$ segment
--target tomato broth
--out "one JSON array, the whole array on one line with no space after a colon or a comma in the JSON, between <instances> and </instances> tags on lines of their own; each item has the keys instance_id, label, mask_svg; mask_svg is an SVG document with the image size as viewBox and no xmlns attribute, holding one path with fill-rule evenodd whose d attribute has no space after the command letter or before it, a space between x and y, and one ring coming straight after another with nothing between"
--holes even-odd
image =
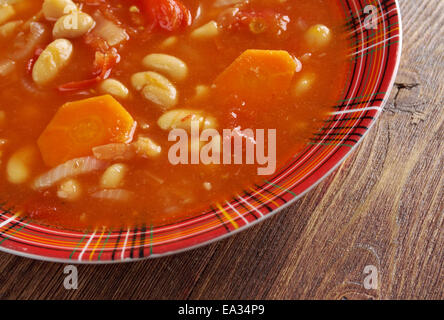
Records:
<instances>
[{"instance_id":1,"label":"tomato broth","mask_svg":"<svg viewBox=\"0 0 444 320\"><path fill-rule=\"evenodd\" d=\"M320 128L340 96L345 83L348 44L343 33L344 19L336 1L312 0L180 0L82 0L7 0L0 8L0 190L3 202L40 223L72 229L116 228L139 225L164 225L194 216L214 203L228 200L246 188L268 178L257 174L258 164L172 164L167 154L174 142L167 140L171 129L184 127L191 118L200 121L201 129L212 128L221 133L223 129L276 129L276 154L277 168L281 167L300 151ZM80 13L79 26L72 23Z\"/></svg>"}]
</instances>

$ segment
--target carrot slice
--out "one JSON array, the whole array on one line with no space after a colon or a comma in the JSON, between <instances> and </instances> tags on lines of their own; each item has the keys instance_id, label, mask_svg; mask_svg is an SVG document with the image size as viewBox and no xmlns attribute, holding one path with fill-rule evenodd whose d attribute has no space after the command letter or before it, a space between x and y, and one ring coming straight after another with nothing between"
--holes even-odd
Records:
<instances>
[{"instance_id":1,"label":"carrot slice","mask_svg":"<svg viewBox=\"0 0 444 320\"><path fill-rule=\"evenodd\" d=\"M44 162L49 166L54 167L71 159L91 155L93 147L111 143L126 143L131 141L135 127L135 122L131 116L118 101L109 95L102 96L66 103L61 107L38 139L38 143Z\"/></svg>"},{"instance_id":2,"label":"carrot slice","mask_svg":"<svg viewBox=\"0 0 444 320\"><path fill-rule=\"evenodd\" d=\"M289 89L293 77L296 71L297 66L295 61L287 51L277 50L246 50L228 67L222 72L214 82L216 91L222 99L231 98L250 104L259 103L264 103L285 92Z\"/></svg>"}]
</instances>

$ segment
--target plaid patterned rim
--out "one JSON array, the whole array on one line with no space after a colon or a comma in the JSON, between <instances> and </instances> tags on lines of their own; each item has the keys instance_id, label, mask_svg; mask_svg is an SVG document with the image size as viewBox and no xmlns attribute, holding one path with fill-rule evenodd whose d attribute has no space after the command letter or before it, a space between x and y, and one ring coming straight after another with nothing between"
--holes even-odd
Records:
<instances>
[{"instance_id":1,"label":"plaid patterned rim","mask_svg":"<svg viewBox=\"0 0 444 320\"><path fill-rule=\"evenodd\" d=\"M97 231L90 233L82 233L45 227L17 214L6 204L1 205L0 218L0 250L19 255L38 259L70 263L103 263L131 261L175 253L209 243L244 229L270 216L304 194L338 166L362 139L380 114L393 84L399 63L402 43L399 7L396 0L336 0L342 7L347 22L346 27L351 45L350 57L351 63L346 88L344 88L343 97L333 109L320 132L315 133L311 141L303 151L297 155L271 179L264 181L262 185L254 185L230 200L213 205L199 216L161 227L141 226L132 229L113 231ZM370 5L378 9L376 29L365 28L367 15L365 8Z\"/></svg>"}]
</instances>

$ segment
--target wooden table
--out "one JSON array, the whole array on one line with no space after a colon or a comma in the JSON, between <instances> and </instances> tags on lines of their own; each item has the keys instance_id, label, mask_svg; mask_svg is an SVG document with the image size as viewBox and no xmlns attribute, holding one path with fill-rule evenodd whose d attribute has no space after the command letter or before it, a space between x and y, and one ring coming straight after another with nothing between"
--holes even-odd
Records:
<instances>
[{"instance_id":1,"label":"wooden table","mask_svg":"<svg viewBox=\"0 0 444 320\"><path fill-rule=\"evenodd\" d=\"M303 298L364 299L416 298L444 299L444 99L444 2L440 0L419 1L413 0L400 0L404 25L404 46L402 63L396 85L385 111L364 141L349 159L320 185L285 211L259 225L226 240L189 252L166 258L121 265L95 266L79 266L79 290L66 290L63 285L63 265L35 261L0 253L0 298L17 299L77 298L210 299L299 299ZM377 289L364 289L364 267L374 265L379 275Z\"/></svg>"}]
</instances>

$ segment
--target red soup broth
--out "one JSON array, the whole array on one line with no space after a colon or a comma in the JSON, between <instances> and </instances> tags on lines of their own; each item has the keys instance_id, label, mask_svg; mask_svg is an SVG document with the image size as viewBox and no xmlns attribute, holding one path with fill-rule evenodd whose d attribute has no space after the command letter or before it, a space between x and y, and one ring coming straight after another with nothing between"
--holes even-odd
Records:
<instances>
[{"instance_id":1,"label":"red soup broth","mask_svg":"<svg viewBox=\"0 0 444 320\"><path fill-rule=\"evenodd\" d=\"M194 216L214 203L228 200L246 188L268 178L257 174L258 165L170 164L167 152L174 143L168 140L169 131L159 127L159 118L173 110L185 110L181 122L194 116L185 114L190 110L217 125L215 129L222 133L222 129L276 129L276 167L281 167L303 148L320 128L339 99L345 83L348 44L343 33L344 20L338 2L318 0L263 0L237 1L233 0L129 1L118 0L74 1L76 12L87 14L93 24L86 31L74 33L53 31L63 16L50 17L51 1L23 0L7 6L13 9L3 18L0 13L0 134L1 149L0 186L2 202L38 222L70 229L119 228L124 226L169 224ZM113 145L129 153L105 161L107 165L90 172L68 176L47 186L36 188L35 181L49 171L75 158L96 157L92 147ZM46 50L54 40L61 38L72 45L71 55L50 79L42 82L38 73ZM160 102L152 98L159 92L151 89L151 95L134 85L133 76L140 72L154 72L170 82L176 93L174 101ZM187 67L185 73L156 66L165 56L178 58ZM115 164L121 180L113 185L103 183L103 176L108 167ZM74 124L77 118L88 117L90 112L105 128L96 129L90 121L84 126ZM109 109L97 110L83 101L96 97ZM105 79L116 79L120 85L116 92L103 85ZM81 148L71 142L73 132L88 141ZM118 131L106 127L104 119L119 122ZM144 149L147 141L155 143L155 156ZM73 113L62 111L62 106L74 102ZM270 73L281 61L286 72ZM144 63L145 56L161 53L152 62ZM139 147L135 153L136 141L144 141ZM111 94L112 98L103 98L104 94ZM162 10L162 4L172 10ZM238 58L245 52L244 59Z\"/></svg>"}]
</instances>

